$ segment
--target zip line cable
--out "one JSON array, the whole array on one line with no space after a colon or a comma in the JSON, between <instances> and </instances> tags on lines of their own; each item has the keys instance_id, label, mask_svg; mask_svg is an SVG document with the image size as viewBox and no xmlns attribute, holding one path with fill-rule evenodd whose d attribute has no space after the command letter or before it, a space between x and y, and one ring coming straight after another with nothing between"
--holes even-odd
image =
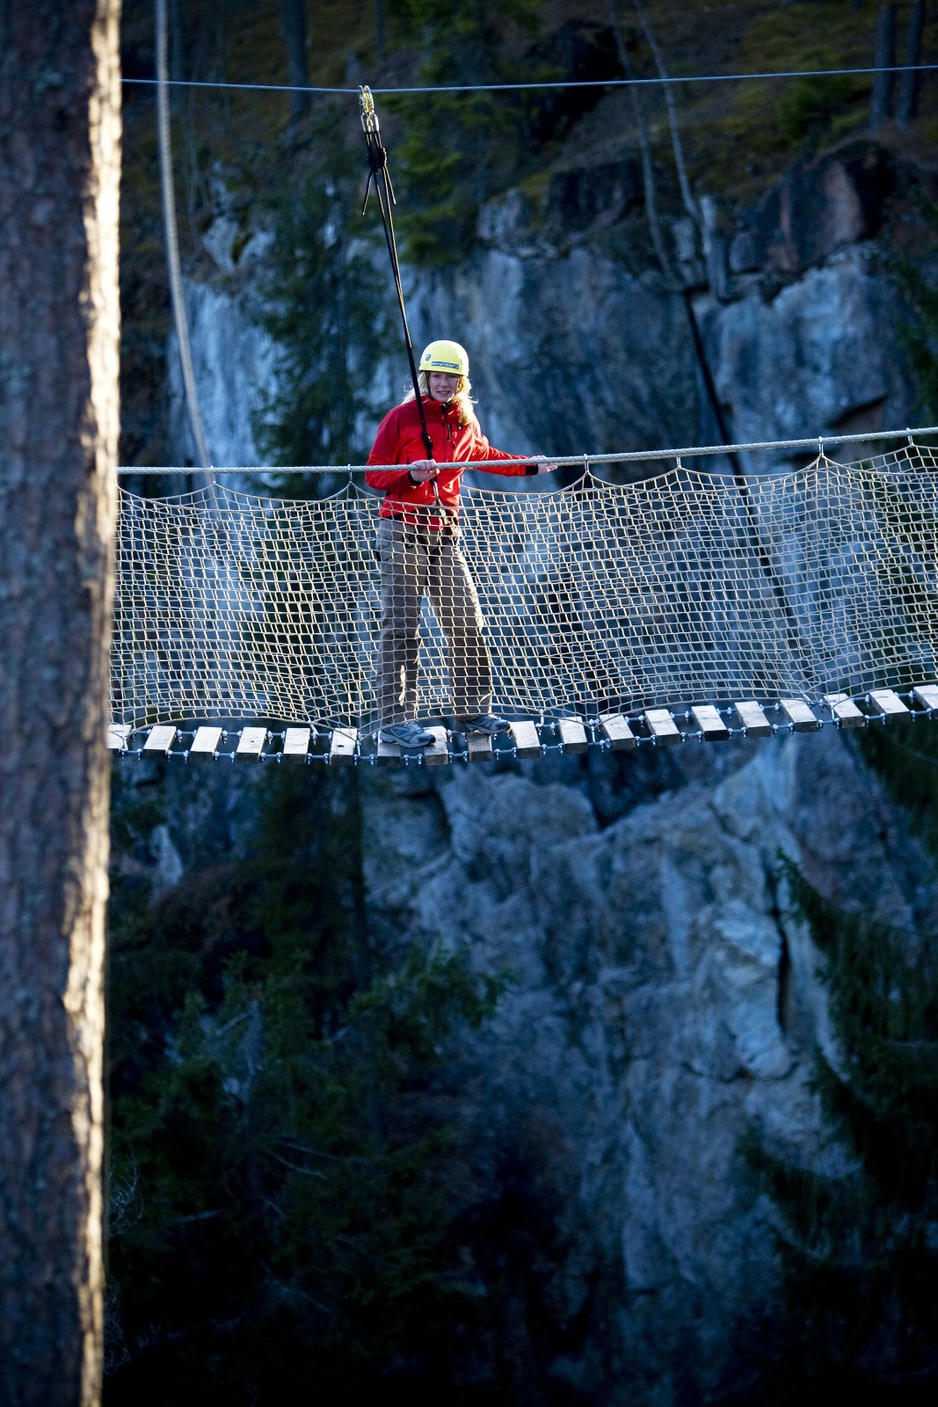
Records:
<instances>
[{"instance_id":1,"label":"zip line cable","mask_svg":"<svg viewBox=\"0 0 938 1407\"><path fill-rule=\"evenodd\" d=\"M886 431L837 435L820 435L808 438L634 451L550 457L559 467L588 465L640 463L694 457L727 457L732 454L766 452L785 450L817 451L822 455L826 446L875 443L905 438L911 442L925 436L938 436L938 425ZM279 475L348 474L366 471L375 466L347 464L298 466L213 466L213 472L249 476L275 474ZM179 466L120 466L116 473L128 476L144 476L191 473L191 469ZM438 462L438 469L461 468L485 472L479 461L457 461L450 463ZM526 455L503 463L527 464L531 462L531 455Z\"/></svg>"},{"instance_id":2,"label":"zip line cable","mask_svg":"<svg viewBox=\"0 0 938 1407\"><path fill-rule=\"evenodd\" d=\"M371 92L382 96L524 91L556 89L609 88L636 86L666 86L670 84L715 83L836 76L855 76L912 72L926 72L938 70L938 63L881 66L845 67L815 70L760 71L745 73L638 77L586 80L551 80L523 83L443 85L373 88ZM360 96L360 87L329 87L175 79L169 80L170 86L240 91L351 95ZM156 86L158 79L123 76L122 83L141 86Z\"/></svg>"}]
</instances>

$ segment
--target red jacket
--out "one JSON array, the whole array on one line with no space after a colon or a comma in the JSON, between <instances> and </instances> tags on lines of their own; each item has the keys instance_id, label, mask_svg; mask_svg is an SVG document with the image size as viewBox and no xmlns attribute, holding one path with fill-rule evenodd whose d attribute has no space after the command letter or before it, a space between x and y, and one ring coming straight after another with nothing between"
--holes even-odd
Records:
<instances>
[{"instance_id":1,"label":"red jacket","mask_svg":"<svg viewBox=\"0 0 938 1407\"><path fill-rule=\"evenodd\" d=\"M459 410L455 402L445 405L427 396L422 399L433 451L428 457L423 441L418 407L415 399L396 406L382 420L368 459L368 465L405 465L431 457L441 463L457 461L485 461L492 466L486 471L515 476L537 473L536 465L497 463L516 457L492 447L484 436L475 415L469 425L459 426ZM364 478L371 487L385 490L386 496L380 510L380 517L402 517L407 522L437 529L456 519L461 471L457 469L441 470L435 480L414 484L407 469L368 470ZM437 501L433 484L437 487L440 503L451 512L445 517L431 514L416 505L433 506ZM408 505L414 505L416 511L408 511Z\"/></svg>"}]
</instances>

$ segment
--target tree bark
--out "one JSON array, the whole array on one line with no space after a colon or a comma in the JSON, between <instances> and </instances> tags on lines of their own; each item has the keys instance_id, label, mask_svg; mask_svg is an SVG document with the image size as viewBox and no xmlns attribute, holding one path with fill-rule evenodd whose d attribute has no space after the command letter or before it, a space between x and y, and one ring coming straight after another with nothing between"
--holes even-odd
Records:
<instances>
[{"instance_id":1,"label":"tree bark","mask_svg":"<svg viewBox=\"0 0 938 1407\"><path fill-rule=\"evenodd\" d=\"M309 86L305 0L281 0L282 24L287 58L288 82L295 89ZM294 91L290 95L290 116L292 124L296 122L310 109L310 93Z\"/></svg>"},{"instance_id":2,"label":"tree bark","mask_svg":"<svg viewBox=\"0 0 938 1407\"><path fill-rule=\"evenodd\" d=\"M103 950L107 884L109 768L105 749L112 598L118 428L118 199L120 156L119 0L0 0L0 737L0 1370L0 1398L6 1407L92 1407L100 1398L102 1327Z\"/></svg>"}]
</instances>

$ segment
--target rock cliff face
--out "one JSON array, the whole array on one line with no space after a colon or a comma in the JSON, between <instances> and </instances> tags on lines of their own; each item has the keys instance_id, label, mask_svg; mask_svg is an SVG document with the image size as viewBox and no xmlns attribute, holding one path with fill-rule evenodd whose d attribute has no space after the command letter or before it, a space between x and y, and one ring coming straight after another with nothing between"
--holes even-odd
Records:
<instances>
[{"instance_id":1,"label":"rock cliff face","mask_svg":"<svg viewBox=\"0 0 938 1407\"><path fill-rule=\"evenodd\" d=\"M439 335L443 329L458 329L460 338L473 350L473 392L478 399L483 426L495 444L566 455L698 441L702 425L692 341L681 296L668 292L654 273L637 276L589 246L581 245L560 256L527 257L497 248L481 249L469 264L422 279L412 301L415 339Z\"/></svg>"},{"instance_id":2,"label":"rock cliff face","mask_svg":"<svg viewBox=\"0 0 938 1407\"><path fill-rule=\"evenodd\" d=\"M770 1298L775 1276L771 1208L755 1187L741 1145L750 1134L793 1160L837 1173L843 1154L830 1144L809 1088L815 1042L833 1052L811 939L785 912L777 878L779 852L791 855L826 893L906 919L917 848L894 840L899 821L862 765L837 734L726 748L709 757L693 744L673 755L561 767L549 778L538 762L492 776L485 768L459 768L427 790L409 778L366 792L368 903L376 929L438 933L447 944L470 944L481 967L511 969L515 981L493 1027L462 1056L473 1072L463 1116L475 1156L495 1167L517 1164L526 1169L528 1197L550 1197L564 1252L543 1268L540 1292L553 1346L549 1373L609 1403L702 1402L733 1380L739 1346L734 1327ZM897 869L890 848L908 857Z\"/></svg>"},{"instance_id":3,"label":"rock cliff face","mask_svg":"<svg viewBox=\"0 0 938 1407\"><path fill-rule=\"evenodd\" d=\"M476 254L457 268L409 273L408 301L414 341L455 334L471 349L473 385L484 427L494 443L517 449L569 455L717 442L719 438L701 381L683 298L641 254L637 176L628 163L607 164L554 177L539 209L520 191L511 191L482 209ZM755 207L709 235L708 292L697 291L693 300L715 386L731 433L737 441L795 438L908 424L913 400L897 323L894 292L875 240L900 180L880 150L863 142L791 173ZM188 291L195 367L211 454L215 464L246 464L257 454L252 419L275 374L275 350L230 294L194 284ZM705 278L689 219L673 224L674 259L691 285ZM404 360L394 354L374 371L381 392L406 380ZM188 443L178 378L170 382L179 452L185 457ZM384 410L383 397L363 435L369 437ZM771 467L764 459L751 461L751 469Z\"/></svg>"},{"instance_id":4,"label":"rock cliff face","mask_svg":"<svg viewBox=\"0 0 938 1407\"><path fill-rule=\"evenodd\" d=\"M816 1046L837 1062L815 949L789 912L777 872L780 852L793 857L816 886L842 904L866 906L901 925L938 920L938 889L919 844L846 737L828 730L820 735L624 754L360 774L366 911L373 942L394 947L417 935L468 950L478 970L512 974L494 1021L454 1043L442 1093L480 1198L478 1282L500 1296L503 1362L513 1374L521 1402L601 1401L605 1407L660 1407L720 1400L746 1377L753 1321L770 1312L777 1279L772 1204L760 1191L744 1149L751 1139L786 1159L835 1177L849 1170L845 1155L826 1127L810 1088ZM219 767L169 779L168 819L154 829L148 850L155 895L165 895L209 849L250 855L257 796L267 772Z\"/></svg>"},{"instance_id":5,"label":"rock cliff face","mask_svg":"<svg viewBox=\"0 0 938 1407\"><path fill-rule=\"evenodd\" d=\"M264 396L274 390L276 350L267 334L246 313L244 303L221 288L187 282L185 292L194 372L210 462L217 466L251 466L261 462L256 440L255 416L260 411ZM193 463L194 449L185 402L176 334L171 334L169 349L170 434L176 451L174 462L180 466Z\"/></svg>"},{"instance_id":6,"label":"rock cliff face","mask_svg":"<svg viewBox=\"0 0 938 1407\"><path fill-rule=\"evenodd\" d=\"M738 442L806 437L824 432L860 433L906 424L910 399L894 314L895 297L885 276L875 270L876 246L862 245L837 251L821 266L807 271L800 279L782 288L771 302L756 288L727 304L701 298L699 307L721 402L729 409L731 432ZM856 445L835 451L842 460L859 457Z\"/></svg>"}]
</instances>

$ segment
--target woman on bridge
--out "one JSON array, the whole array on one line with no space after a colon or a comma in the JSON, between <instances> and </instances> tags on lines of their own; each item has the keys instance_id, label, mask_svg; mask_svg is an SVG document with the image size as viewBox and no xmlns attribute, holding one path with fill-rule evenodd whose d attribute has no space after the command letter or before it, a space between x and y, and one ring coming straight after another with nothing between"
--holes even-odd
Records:
<instances>
[{"instance_id":1,"label":"woman on bridge","mask_svg":"<svg viewBox=\"0 0 938 1407\"><path fill-rule=\"evenodd\" d=\"M437 464L461 461L484 462L485 471L516 476L550 472L557 466L539 457L529 464L503 463L516 457L490 446L471 407L468 356L461 344L441 339L428 344L419 361L420 402L434 454L427 458L420 413L413 389L381 422L367 463L378 467L366 472L366 483L385 492L375 546L381 573L382 617L377 656L378 702L381 740L417 749L433 743L433 735L416 722L420 612L426 594L447 641L452 705L460 731L492 735L508 731L510 723L492 714L492 669L475 585L459 545L458 510L461 469L439 469Z\"/></svg>"}]
</instances>

